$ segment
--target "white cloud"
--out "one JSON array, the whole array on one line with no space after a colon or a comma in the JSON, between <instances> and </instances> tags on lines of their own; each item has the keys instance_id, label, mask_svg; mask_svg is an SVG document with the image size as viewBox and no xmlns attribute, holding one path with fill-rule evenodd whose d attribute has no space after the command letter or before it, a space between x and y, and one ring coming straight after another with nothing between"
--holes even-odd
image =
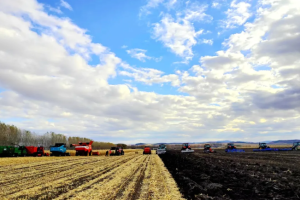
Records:
<instances>
[{"instance_id":1,"label":"white cloud","mask_svg":"<svg viewBox=\"0 0 300 200\"><path fill-rule=\"evenodd\" d=\"M170 14L163 14L160 22L153 24L154 28L153 29L153 38L163 43L165 47L167 47L175 54L184 59L179 63L184 63L186 64L193 58L194 54L191 48L196 45L198 36L202 34L204 30L200 30L196 31L192 22L209 21L213 18L205 13L207 6L205 5L199 5L194 3L189 5L184 11L175 13L177 17L175 20Z\"/></svg>"},{"instance_id":2,"label":"white cloud","mask_svg":"<svg viewBox=\"0 0 300 200\"><path fill-rule=\"evenodd\" d=\"M203 39L202 38L201 43L206 44L213 45L213 40L211 39Z\"/></svg>"},{"instance_id":3,"label":"white cloud","mask_svg":"<svg viewBox=\"0 0 300 200\"><path fill-rule=\"evenodd\" d=\"M147 4L141 7L140 10L139 15L140 17L144 15L148 15L151 14L150 9L152 9L158 7L162 2L163 4L164 0L147 0Z\"/></svg>"},{"instance_id":4,"label":"white cloud","mask_svg":"<svg viewBox=\"0 0 300 200\"><path fill-rule=\"evenodd\" d=\"M120 75L126 76L134 78L135 81L142 82L149 85L162 83L166 83L171 82L172 86L179 86L180 84L180 80L178 76L179 75L174 74L164 75L163 76L164 72L154 69L150 68L135 68L128 65L129 64L122 63L121 65L124 70L119 72Z\"/></svg>"},{"instance_id":5,"label":"white cloud","mask_svg":"<svg viewBox=\"0 0 300 200\"><path fill-rule=\"evenodd\" d=\"M122 46L121 47L121 48L125 49L129 46L124 45Z\"/></svg>"},{"instance_id":6,"label":"white cloud","mask_svg":"<svg viewBox=\"0 0 300 200\"><path fill-rule=\"evenodd\" d=\"M69 3L65 2L67 1L61 0L60 3L61 6L67 9L72 10L73 10Z\"/></svg>"},{"instance_id":7,"label":"white cloud","mask_svg":"<svg viewBox=\"0 0 300 200\"><path fill-rule=\"evenodd\" d=\"M226 12L227 18L223 23L224 28L234 28L238 26L243 25L247 20L252 15L250 10L249 9L251 6L252 5L243 1L239 2L236 2L239 0L233 0L231 3L230 7Z\"/></svg>"},{"instance_id":8,"label":"white cloud","mask_svg":"<svg viewBox=\"0 0 300 200\"><path fill-rule=\"evenodd\" d=\"M151 57L146 55L147 50L135 48L135 49L126 50L127 53L133 58L135 58L143 62L145 62L147 60L151 60L151 59L156 61L157 62L161 61L162 57L158 58Z\"/></svg>"},{"instance_id":9,"label":"white cloud","mask_svg":"<svg viewBox=\"0 0 300 200\"><path fill-rule=\"evenodd\" d=\"M165 15L161 21L160 23L156 23L154 24L154 28L153 37L159 41L161 41L166 47L170 48L172 52L181 57L185 60L191 60L193 56L192 47L193 46L197 44L196 38L201 34L203 30L197 31L196 32L194 28L190 22L186 20L182 20L176 21L170 16L169 15Z\"/></svg>"}]
</instances>

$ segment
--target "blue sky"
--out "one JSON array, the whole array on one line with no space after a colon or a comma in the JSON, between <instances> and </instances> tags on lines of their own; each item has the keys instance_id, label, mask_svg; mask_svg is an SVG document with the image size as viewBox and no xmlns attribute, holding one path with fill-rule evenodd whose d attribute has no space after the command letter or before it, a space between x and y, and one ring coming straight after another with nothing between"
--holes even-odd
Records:
<instances>
[{"instance_id":1,"label":"blue sky","mask_svg":"<svg viewBox=\"0 0 300 200\"><path fill-rule=\"evenodd\" d=\"M20 0L0 2L0 105L0 120L39 133L53 131L72 136L87 136L97 140L128 143L143 142L168 142L218 140L250 140L254 141L284 139L293 139L298 136L300 112L299 103L299 53L297 44L299 40L299 15L294 8L299 8L297 0L275 2L271 0L208 0L204 1L188 0L116 0L112 1L38 0L29 0L25 4Z\"/></svg>"}]
</instances>

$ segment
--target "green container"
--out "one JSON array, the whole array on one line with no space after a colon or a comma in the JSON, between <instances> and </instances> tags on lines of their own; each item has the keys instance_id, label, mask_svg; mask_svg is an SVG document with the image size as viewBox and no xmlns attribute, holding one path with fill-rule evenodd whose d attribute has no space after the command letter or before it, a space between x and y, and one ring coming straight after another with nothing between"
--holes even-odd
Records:
<instances>
[{"instance_id":1,"label":"green container","mask_svg":"<svg viewBox=\"0 0 300 200\"><path fill-rule=\"evenodd\" d=\"M22 156L26 156L27 152L25 147L23 146L16 147L12 146L0 146L0 157L13 157Z\"/></svg>"}]
</instances>

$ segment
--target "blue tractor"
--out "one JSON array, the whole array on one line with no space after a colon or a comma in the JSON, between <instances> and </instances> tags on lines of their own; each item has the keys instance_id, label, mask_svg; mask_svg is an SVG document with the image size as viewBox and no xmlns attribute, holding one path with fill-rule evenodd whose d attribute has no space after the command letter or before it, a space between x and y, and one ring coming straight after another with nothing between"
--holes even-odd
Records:
<instances>
[{"instance_id":1,"label":"blue tractor","mask_svg":"<svg viewBox=\"0 0 300 200\"><path fill-rule=\"evenodd\" d=\"M226 153L230 153L241 152L245 152L245 150L241 149L237 149L235 145L233 144L235 143L229 143L228 142L227 147L225 150Z\"/></svg>"},{"instance_id":2,"label":"blue tractor","mask_svg":"<svg viewBox=\"0 0 300 200\"><path fill-rule=\"evenodd\" d=\"M66 144L64 143L55 143L55 145L54 146L50 146L50 152L51 152L50 156L70 156L70 153L66 152L67 148L66 149Z\"/></svg>"}]
</instances>

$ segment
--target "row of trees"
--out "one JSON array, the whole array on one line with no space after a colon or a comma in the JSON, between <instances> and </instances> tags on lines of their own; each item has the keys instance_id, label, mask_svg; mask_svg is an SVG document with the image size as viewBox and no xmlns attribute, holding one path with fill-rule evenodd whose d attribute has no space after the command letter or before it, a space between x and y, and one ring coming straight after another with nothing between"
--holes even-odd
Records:
<instances>
[{"instance_id":1,"label":"row of trees","mask_svg":"<svg viewBox=\"0 0 300 200\"><path fill-rule=\"evenodd\" d=\"M52 145L56 143L66 143L68 147L72 144L77 144L80 142L88 142L92 140L88 138L74 137L68 137L62 134L58 134L53 132L48 132L41 135L27 130L22 130L13 125L10 125L0 122L0 145L17 145L32 146L36 146L40 145L45 147L47 149ZM123 144L116 144L105 142L98 142L94 141L93 145L93 149L108 149L113 146L122 146L123 148L127 148L127 145Z\"/></svg>"}]
</instances>

